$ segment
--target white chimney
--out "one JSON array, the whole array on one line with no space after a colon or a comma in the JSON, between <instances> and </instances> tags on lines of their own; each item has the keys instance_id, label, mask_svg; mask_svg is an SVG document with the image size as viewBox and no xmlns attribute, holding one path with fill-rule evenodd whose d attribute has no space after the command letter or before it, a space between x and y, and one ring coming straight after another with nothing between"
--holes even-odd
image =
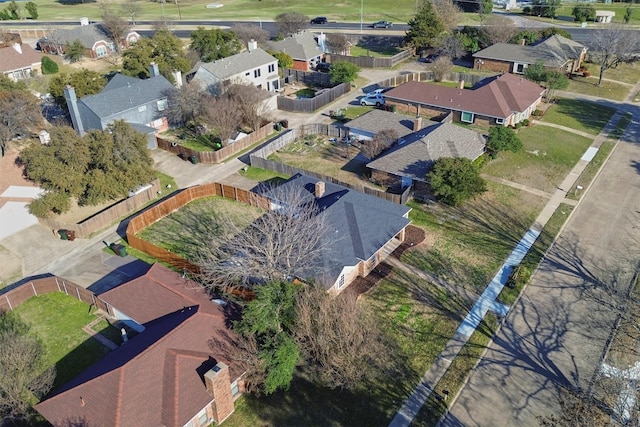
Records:
<instances>
[{"instance_id":1,"label":"white chimney","mask_svg":"<svg viewBox=\"0 0 640 427\"><path fill-rule=\"evenodd\" d=\"M173 70L172 73L172 75L175 81L175 84L176 88L180 89L181 88L183 83L182 79L182 75L180 70Z\"/></svg>"},{"instance_id":2,"label":"white chimney","mask_svg":"<svg viewBox=\"0 0 640 427\"><path fill-rule=\"evenodd\" d=\"M13 43L13 48L20 54L22 54L23 53L21 47L22 46L18 43Z\"/></svg>"},{"instance_id":3,"label":"white chimney","mask_svg":"<svg viewBox=\"0 0 640 427\"><path fill-rule=\"evenodd\" d=\"M41 130L38 135L40 140L41 144L45 145L49 144L51 137L50 139L50 134L49 132L45 130Z\"/></svg>"},{"instance_id":4,"label":"white chimney","mask_svg":"<svg viewBox=\"0 0 640 427\"><path fill-rule=\"evenodd\" d=\"M80 24L81 26L85 26L89 25L89 22L88 17L81 17L80 20Z\"/></svg>"},{"instance_id":5,"label":"white chimney","mask_svg":"<svg viewBox=\"0 0 640 427\"><path fill-rule=\"evenodd\" d=\"M150 77L152 78L160 75L159 70L158 64L154 62L151 62L149 66Z\"/></svg>"},{"instance_id":6,"label":"white chimney","mask_svg":"<svg viewBox=\"0 0 640 427\"><path fill-rule=\"evenodd\" d=\"M248 42L248 48L249 52L251 52L257 49L258 45L256 40L252 39Z\"/></svg>"}]
</instances>

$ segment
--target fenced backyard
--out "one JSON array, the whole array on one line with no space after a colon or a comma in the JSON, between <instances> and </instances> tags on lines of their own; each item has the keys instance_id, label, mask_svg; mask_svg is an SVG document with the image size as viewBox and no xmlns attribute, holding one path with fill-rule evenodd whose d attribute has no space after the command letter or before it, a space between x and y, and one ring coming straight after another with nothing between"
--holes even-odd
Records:
<instances>
[{"instance_id":1,"label":"fenced backyard","mask_svg":"<svg viewBox=\"0 0 640 427\"><path fill-rule=\"evenodd\" d=\"M359 57L336 54L327 55L330 57L330 62L334 63L340 61L346 61L357 65L362 68L390 68L400 63L413 56L413 49L406 49L390 57L364 56L357 56Z\"/></svg>"},{"instance_id":2,"label":"fenced backyard","mask_svg":"<svg viewBox=\"0 0 640 427\"><path fill-rule=\"evenodd\" d=\"M321 94L317 95L312 98L297 99L281 96L277 97L277 105L279 110L295 112L311 113L334 101L350 91L350 85L346 83L342 83L330 89L323 90ZM322 73L313 73L317 75Z\"/></svg>"},{"instance_id":3,"label":"fenced backyard","mask_svg":"<svg viewBox=\"0 0 640 427\"><path fill-rule=\"evenodd\" d=\"M434 76L431 71L425 71L423 72L419 72L400 74L390 78L378 82L378 87L395 87L408 82L413 81L424 82L433 80ZM452 72L444 75L444 80L449 81L458 82L463 81L467 84L474 85L487 78L493 77L490 75L484 75L456 72Z\"/></svg>"}]
</instances>

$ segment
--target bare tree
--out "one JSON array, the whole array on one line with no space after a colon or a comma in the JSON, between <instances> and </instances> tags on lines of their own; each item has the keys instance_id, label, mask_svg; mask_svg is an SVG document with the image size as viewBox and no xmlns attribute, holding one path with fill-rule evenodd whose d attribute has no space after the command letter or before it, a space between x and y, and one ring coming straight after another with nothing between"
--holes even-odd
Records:
<instances>
[{"instance_id":1,"label":"bare tree","mask_svg":"<svg viewBox=\"0 0 640 427\"><path fill-rule=\"evenodd\" d=\"M120 52L124 38L127 34L129 27L129 25L126 20L109 9L105 9L102 15L102 25L108 34L108 35L114 42L117 52Z\"/></svg>"},{"instance_id":2,"label":"bare tree","mask_svg":"<svg viewBox=\"0 0 640 427\"><path fill-rule=\"evenodd\" d=\"M467 52L463 44L461 39L458 35L454 34L450 34L448 35L444 35L440 37L435 41L434 45L437 46L441 54L455 59L463 57Z\"/></svg>"},{"instance_id":3,"label":"bare tree","mask_svg":"<svg viewBox=\"0 0 640 427\"><path fill-rule=\"evenodd\" d=\"M592 48L591 59L600 66L600 70L598 86L602 84L604 74L608 69L615 68L620 64L640 61L640 35L635 31L625 29L623 26L613 26L606 29L601 29L592 31L591 42Z\"/></svg>"},{"instance_id":4,"label":"bare tree","mask_svg":"<svg viewBox=\"0 0 640 427\"><path fill-rule=\"evenodd\" d=\"M172 32L174 27L173 22L174 21L170 19L165 16L164 16L162 17L161 17L157 20L153 22L153 26L152 27L155 33L156 32L165 31ZM160 1L164 4L164 0Z\"/></svg>"},{"instance_id":5,"label":"bare tree","mask_svg":"<svg viewBox=\"0 0 640 427\"><path fill-rule=\"evenodd\" d=\"M269 32L256 25L243 23L241 24L237 24L232 27L231 31L235 33L237 38L243 42L246 47L249 41L254 40L259 43L265 42L269 40Z\"/></svg>"},{"instance_id":6,"label":"bare tree","mask_svg":"<svg viewBox=\"0 0 640 427\"><path fill-rule=\"evenodd\" d=\"M459 18L461 11L459 7L451 0L435 0L432 2L435 13L441 22L445 30L450 33L457 28Z\"/></svg>"},{"instance_id":7,"label":"bare tree","mask_svg":"<svg viewBox=\"0 0 640 427\"><path fill-rule=\"evenodd\" d=\"M508 18L491 14L486 20L485 25L482 26L482 30L491 44L502 43L506 43L510 40L517 34L518 30L514 25L514 22Z\"/></svg>"},{"instance_id":8,"label":"bare tree","mask_svg":"<svg viewBox=\"0 0 640 427\"><path fill-rule=\"evenodd\" d=\"M351 389L381 373L391 357L381 330L371 313L358 304L353 294L335 296L329 294L321 287L306 285L296 295L296 320L294 333L301 352L321 382L332 388L344 388Z\"/></svg>"},{"instance_id":9,"label":"bare tree","mask_svg":"<svg viewBox=\"0 0 640 427\"><path fill-rule=\"evenodd\" d=\"M365 142L362 148L362 152L368 159L372 160L378 156L381 153L392 146L398 139L398 135L396 131L391 129L384 129L379 132L370 140Z\"/></svg>"},{"instance_id":10,"label":"bare tree","mask_svg":"<svg viewBox=\"0 0 640 427\"><path fill-rule=\"evenodd\" d=\"M287 36L297 33L307 28L309 24L309 17L298 12L286 12L280 14L276 16L275 20L280 32Z\"/></svg>"},{"instance_id":11,"label":"bare tree","mask_svg":"<svg viewBox=\"0 0 640 427\"><path fill-rule=\"evenodd\" d=\"M267 101L270 96L269 93L250 84L234 84L229 87L226 93L233 98L238 108L242 113L244 122L254 131L260 128L263 121L268 118L270 110Z\"/></svg>"},{"instance_id":12,"label":"bare tree","mask_svg":"<svg viewBox=\"0 0 640 427\"><path fill-rule=\"evenodd\" d=\"M326 35L326 44L329 49L331 53L343 54L347 54L350 44L345 34L339 33L330 33Z\"/></svg>"},{"instance_id":13,"label":"bare tree","mask_svg":"<svg viewBox=\"0 0 640 427\"><path fill-rule=\"evenodd\" d=\"M24 136L30 134L34 129L34 127L42 123L43 119L41 111L36 99L30 93L18 90L13 90L9 91L0 91L0 153L3 157L10 141L17 136Z\"/></svg>"},{"instance_id":14,"label":"bare tree","mask_svg":"<svg viewBox=\"0 0 640 427\"><path fill-rule=\"evenodd\" d=\"M187 84L178 89L171 89L166 93L168 102L166 113L167 118L171 124L182 126L194 123L204 112L203 98L204 92L202 88L195 84Z\"/></svg>"},{"instance_id":15,"label":"bare tree","mask_svg":"<svg viewBox=\"0 0 640 427\"><path fill-rule=\"evenodd\" d=\"M140 13L141 9L140 2L139 0L126 0L121 6L123 13L127 15L130 19L130 24L135 26L135 20L136 16Z\"/></svg>"},{"instance_id":16,"label":"bare tree","mask_svg":"<svg viewBox=\"0 0 640 427\"><path fill-rule=\"evenodd\" d=\"M247 227L243 229L229 221L224 227L227 232L221 236L212 237L210 245L203 247L199 262L203 280L211 287L227 292L243 288L250 288L257 283L271 282L284 279L292 281L294 277L305 277L311 274L318 277L323 273L321 260L329 243L326 238L328 228L326 216L321 214L314 199L306 189L286 185L264 189L263 193L273 201L271 208Z\"/></svg>"},{"instance_id":17,"label":"bare tree","mask_svg":"<svg viewBox=\"0 0 640 427\"><path fill-rule=\"evenodd\" d=\"M224 146L228 145L229 140L237 129L242 119L242 113L233 98L225 94L218 97L210 95L206 95L204 105L204 119L215 127L216 134L219 136Z\"/></svg>"},{"instance_id":18,"label":"bare tree","mask_svg":"<svg viewBox=\"0 0 640 427\"><path fill-rule=\"evenodd\" d=\"M433 63L430 69L432 72L434 81L438 82L443 80L445 75L451 71L453 64L450 58L446 56L441 56L436 59Z\"/></svg>"}]
</instances>

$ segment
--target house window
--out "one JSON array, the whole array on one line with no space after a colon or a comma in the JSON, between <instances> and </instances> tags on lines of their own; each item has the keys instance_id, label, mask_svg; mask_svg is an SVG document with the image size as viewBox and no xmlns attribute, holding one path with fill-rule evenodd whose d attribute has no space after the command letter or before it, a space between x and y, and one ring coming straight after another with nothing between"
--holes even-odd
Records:
<instances>
[{"instance_id":1,"label":"house window","mask_svg":"<svg viewBox=\"0 0 640 427\"><path fill-rule=\"evenodd\" d=\"M157 102L157 107L159 111L164 111L167 107L167 99L163 99L158 101Z\"/></svg>"},{"instance_id":2,"label":"house window","mask_svg":"<svg viewBox=\"0 0 640 427\"><path fill-rule=\"evenodd\" d=\"M461 115L461 121L467 123L473 123L474 119L474 114L469 112L462 112Z\"/></svg>"},{"instance_id":3,"label":"house window","mask_svg":"<svg viewBox=\"0 0 640 427\"><path fill-rule=\"evenodd\" d=\"M255 71L254 69L254 78L257 78L261 76L261 71L260 69L256 69Z\"/></svg>"},{"instance_id":4,"label":"house window","mask_svg":"<svg viewBox=\"0 0 640 427\"><path fill-rule=\"evenodd\" d=\"M246 72L245 75L246 76L250 76L250 72Z\"/></svg>"},{"instance_id":5,"label":"house window","mask_svg":"<svg viewBox=\"0 0 640 427\"><path fill-rule=\"evenodd\" d=\"M237 380L231 384L231 390L232 396L234 396L238 395L240 391L239 388Z\"/></svg>"},{"instance_id":6,"label":"house window","mask_svg":"<svg viewBox=\"0 0 640 427\"><path fill-rule=\"evenodd\" d=\"M115 52L116 50L115 43L111 42L109 44L109 48L111 52Z\"/></svg>"},{"instance_id":7,"label":"house window","mask_svg":"<svg viewBox=\"0 0 640 427\"><path fill-rule=\"evenodd\" d=\"M107 48L104 46L98 46L96 49L96 54L98 58L106 56L108 52L107 53Z\"/></svg>"},{"instance_id":8,"label":"house window","mask_svg":"<svg viewBox=\"0 0 640 427\"><path fill-rule=\"evenodd\" d=\"M497 124L501 125L504 124L504 119L502 118L496 118L496 124Z\"/></svg>"},{"instance_id":9,"label":"house window","mask_svg":"<svg viewBox=\"0 0 640 427\"><path fill-rule=\"evenodd\" d=\"M208 424L208 420L206 412L203 414L201 414L198 418L198 425L202 427Z\"/></svg>"},{"instance_id":10,"label":"house window","mask_svg":"<svg viewBox=\"0 0 640 427\"><path fill-rule=\"evenodd\" d=\"M138 107L138 111L141 112L142 112L146 111L147 107L143 105L143 106Z\"/></svg>"},{"instance_id":11,"label":"house window","mask_svg":"<svg viewBox=\"0 0 640 427\"><path fill-rule=\"evenodd\" d=\"M514 65L513 72L516 73L520 74L524 74L526 67L527 69L527 64L519 63L514 63Z\"/></svg>"},{"instance_id":12,"label":"house window","mask_svg":"<svg viewBox=\"0 0 640 427\"><path fill-rule=\"evenodd\" d=\"M268 67L268 71L269 73L273 73L275 70L275 64L270 64Z\"/></svg>"},{"instance_id":13,"label":"house window","mask_svg":"<svg viewBox=\"0 0 640 427\"><path fill-rule=\"evenodd\" d=\"M339 279L338 284L338 289L340 289L344 286L345 282L345 278L344 274L342 274Z\"/></svg>"}]
</instances>

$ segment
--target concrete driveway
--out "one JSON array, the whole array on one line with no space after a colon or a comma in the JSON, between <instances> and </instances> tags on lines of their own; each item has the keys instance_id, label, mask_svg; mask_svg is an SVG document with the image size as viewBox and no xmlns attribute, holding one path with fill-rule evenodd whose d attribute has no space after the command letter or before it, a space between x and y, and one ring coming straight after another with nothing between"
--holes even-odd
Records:
<instances>
[{"instance_id":1,"label":"concrete driveway","mask_svg":"<svg viewBox=\"0 0 640 427\"><path fill-rule=\"evenodd\" d=\"M637 111L635 121L625 135L626 141L620 142L603 170L574 212L561 235L541 265L521 299L512 309L504 325L441 425L450 426L539 426L536 416L553 414L558 409L557 400L559 386L566 385L581 388L587 387L596 370L613 322L612 313L601 310L601 306L591 297L595 281L603 276L603 271L615 269L629 269L637 263L640 238L640 230L637 226L640 213L640 144L638 116Z\"/></svg>"}]
</instances>

